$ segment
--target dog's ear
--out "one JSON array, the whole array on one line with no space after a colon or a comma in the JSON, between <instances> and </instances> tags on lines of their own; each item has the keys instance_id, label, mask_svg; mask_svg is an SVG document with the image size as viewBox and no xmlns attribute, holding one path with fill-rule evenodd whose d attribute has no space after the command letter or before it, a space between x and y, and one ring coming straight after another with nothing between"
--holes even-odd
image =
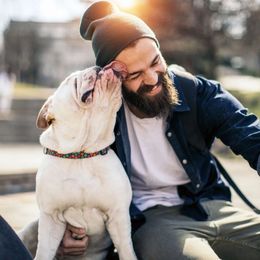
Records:
<instances>
[{"instance_id":1,"label":"dog's ear","mask_svg":"<svg viewBox=\"0 0 260 260\"><path fill-rule=\"evenodd\" d=\"M49 107L52 101L52 96L50 96L45 102L39 112L37 117L36 124L37 127L43 129L45 129L49 127L54 119L55 118L51 116L48 110Z\"/></svg>"}]
</instances>

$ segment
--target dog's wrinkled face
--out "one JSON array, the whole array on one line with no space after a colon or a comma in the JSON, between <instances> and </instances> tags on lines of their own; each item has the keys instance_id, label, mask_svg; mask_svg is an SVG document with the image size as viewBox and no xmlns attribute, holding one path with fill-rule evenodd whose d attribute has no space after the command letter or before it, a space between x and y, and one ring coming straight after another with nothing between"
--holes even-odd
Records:
<instances>
[{"instance_id":1,"label":"dog's wrinkled face","mask_svg":"<svg viewBox=\"0 0 260 260\"><path fill-rule=\"evenodd\" d=\"M49 97L42 107L38 115L37 122L37 127L45 129L57 119L62 112L62 110L67 113L67 119L71 112L76 111L78 115L82 109L86 109L94 100L100 104L98 105L105 106L106 100L102 99L102 94L106 95L106 99L110 98L108 94L113 94L108 92L115 92L118 87L118 83L122 84L120 78L112 70L108 71L103 70L99 67L95 66L95 67L88 68L83 71L78 71L73 73L64 80L56 91L53 96ZM94 92L96 84L98 89ZM107 85L110 83L110 86Z\"/></svg>"},{"instance_id":2,"label":"dog's wrinkled face","mask_svg":"<svg viewBox=\"0 0 260 260\"><path fill-rule=\"evenodd\" d=\"M42 135L40 140L43 146L51 147L48 142L56 143L55 147L67 144L69 151L77 142L77 147L86 143L90 146L90 141L101 142L98 140L107 139L112 140L113 132L113 128L115 121L116 113L120 107L122 102L121 97L121 86L124 73L113 69L113 65L102 69L95 66L72 74L63 81L52 96L48 98L38 114L37 123L38 128L47 129Z\"/></svg>"},{"instance_id":3,"label":"dog's wrinkled face","mask_svg":"<svg viewBox=\"0 0 260 260\"><path fill-rule=\"evenodd\" d=\"M75 101L78 106L82 106L85 102L89 103L93 98L93 94L94 86L97 78L98 70L100 69L96 68L89 68L83 71L79 71L75 72L66 78L60 85L53 95L49 97L42 107L38 115L36 123L37 127L40 128L45 129L55 121L58 115L55 111L61 106L64 106L64 111L67 110L65 106L71 105L72 110L74 105Z\"/></svg>"},{"instance_id":4,"label":"dog's wrinkled face","mask_svg":"<svg viewBox=\"0 0 260 260\"><path fill-rule=\"evenodd\" d=\"M93 100L94 88L98 77L102 77L98 73L101 72L101 68L97 67L92 68L94 69L88 69L82 73L81 73L74 77L72 75L72 79L68 79L73 81L74 89L75 87L76 96L79 101L87 104L92 102Z\"/></svg>"}]
</instances>

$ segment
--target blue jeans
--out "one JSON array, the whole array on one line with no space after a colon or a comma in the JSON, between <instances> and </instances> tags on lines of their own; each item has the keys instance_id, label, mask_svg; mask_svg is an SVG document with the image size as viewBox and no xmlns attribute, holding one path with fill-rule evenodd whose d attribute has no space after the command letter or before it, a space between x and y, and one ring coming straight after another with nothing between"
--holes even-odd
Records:
<instances>
[{"instance_id":1,"label":"blue jeans","mask_svg":"<svg viewBox=\"0 0 260 260\"><path fill-rule=\"evenodd\" d=\"M0 215L0 259L7 260L31 260L32 258L31 256L23 244L14 231L2 217Z\"/></svg>"}]
</instances>

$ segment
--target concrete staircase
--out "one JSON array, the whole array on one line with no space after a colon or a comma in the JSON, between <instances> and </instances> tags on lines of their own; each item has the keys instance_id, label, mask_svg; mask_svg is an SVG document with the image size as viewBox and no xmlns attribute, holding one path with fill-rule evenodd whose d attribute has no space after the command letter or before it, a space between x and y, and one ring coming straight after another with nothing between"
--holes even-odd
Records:
<instances>
[{"instance_id":1,"label":"concrete staircase","mask_svg":"<svg viewBox=\"0 0 260 260\"><path fill-rule=\"evenodd\" d=\"M10 194L23 192L34 191L35 191L35 172L31 172L33 173L10 174L0 174L0 195Z\"/></svg>"},{"instance_id":2,"label":"concrete staircase","mask_svg":"<svg viewBox=\"0 0 260 260\"><path fill-rule=\"evenodd\" d=\"M37 143L39 139L39 136L42 131L36 128L36 124L35 124L38 113L41 107L45 100L45 99L14 99L12 105L12 110L11 114L9 118L0 118L0 143Z\"/></svg>"},{"instance_id":3,"label":"concrete staircase","mask_svg":"<svg viewBox=\"0 0 260 260\"><path fill-rule=\"evenodd\" d=\"M39 142L39 137L42 131L35 126L36 119L39 111L46 98L41 99L14 99L12 105L12 110L10 115L8 118L0 117L0 152L1 160L4 160L0 166L0 195L7 194L31 191L35 191L35 175L37 168L28 170L28 168L24 167L26 160L36 160L35 156L39 157L37 153L32 156L32 152L28 152L26 147L31 145L36 146ZM5 171L4 163L8 166L8 172ZM14 148L10 149L9 150L9 146ZM36 164L32 161L32 165ZM18 148L22 146L23 148Z\"/></svg>"}]
</instances>

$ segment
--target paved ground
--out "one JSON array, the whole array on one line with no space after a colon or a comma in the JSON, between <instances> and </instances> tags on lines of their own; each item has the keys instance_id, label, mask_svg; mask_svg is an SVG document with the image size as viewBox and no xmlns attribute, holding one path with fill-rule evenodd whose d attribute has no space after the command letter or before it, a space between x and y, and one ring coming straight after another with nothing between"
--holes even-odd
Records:
<instances>
[{"instance_id":1,"label":"paved ground","mask_svg":"<svg viewBox=\"0 0 260 260\"><path fill-rule=\"evenodd\" d=\"M28 192L24 193L5 195L1 195L0 198L0 212L1 214L13 228L17 231L19 230L27 224L34 220L38 218L39 213L38 208L36 203L35 194L34 192Z\"/></svg>"},{"instance_id":2,"label":"paved ground","mask_svg":"<svg viewBox=\"0 0 260 260\"><path fill-rule=\"evenodd\" d=\"M0 174L8 173L9 174L36 171L41 159L42 149L39 145L0 145ZM0 213L10 224L15 230L19 230L25 225L38 217L38 209L36 203L34 192L23 193L4 195L0 196ZM222 159L224 165L232 175L233 179L238 183L241 188L258 207L260 207L260 179L255 171L250 168L246 162L239 158L234 160ZM237 205L247 208L246 207L234 194L234 200Z\"/></svg>"},{"instance_id":3,"label":"paved ground","mask_svg":"<svg viewBox=\"0 0 260 260\"><path fill-rule=\"evenodd\" d=\"M8 174L9 175L29 173L36 172L37 169L41 160L42 152L42 147L37 144L14 144L6 145L0 144L0 175ZM15 230L19 230L26 224L38 217L38 208L36 204L35 196L35 192L27 192L25 193L20 193L0 196L0 213L8 222Z\"/></svg>"},{"instance_id":4,"label":"paved ground","mask_svg":"<svg viewBox=\"0 0 260 260\"><path fill-rule=\"evenodd\" d=\"M42 154L42 148L40 145L36 144L0 144L0 174L13 174L18 173L16 174L23 173L28 173L32 172L36 170L41 160Z\"/></svg>"}]
</instances>

